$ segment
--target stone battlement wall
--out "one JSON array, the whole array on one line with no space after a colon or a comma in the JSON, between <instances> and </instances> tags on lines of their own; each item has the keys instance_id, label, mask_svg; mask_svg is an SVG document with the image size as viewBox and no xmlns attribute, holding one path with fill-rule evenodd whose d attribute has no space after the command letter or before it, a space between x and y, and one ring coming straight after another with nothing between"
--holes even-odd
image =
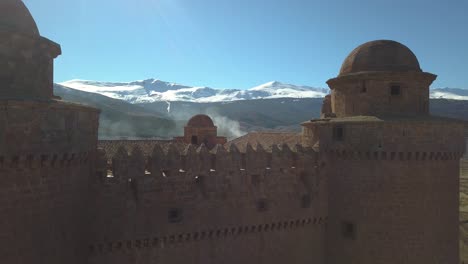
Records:
<instances>
[{"instance_id":1,"label":"stone battlement wall","mask_svg":"<svg viewBox=\"0 0 468 264\"><path fill-rule=\"evenodd\" d=\"M89 243L90 196L89 181L94 174L97 143L98 110L60 101L20 100L12 101L2 100L0 104L0 174L2 183L0 187L0 214L5 217L0 217L0 258L3 263L48 263L52 264L67 263L86 264L87 250L84 245Z\"/></svg>"},{"instance_id":2,"label":"stone battlement wall","mask_svg":"<svg viewBox=\"0 0 468 264\"><path fill-rule=\"evenodd\" d=\"M190 172L210 173L208 172L235 170L247 170L251 172L258 172L258 170L268 170L293 168L305 166L305 162L316 161L320 158L318 153L309 148L305 149L298 144L293 151L289 146L285 144L280 147L275 145L271 151L266 151L261 144L255 149L248 144L245 152L240 152L235 145L231 145L228 151L223 146L219 145L210 151L203 145L197 148L195 145L189 145L182 151L173 144L169 144L166 150L155 144L151 155L146 156L138 146L131 150L121 147L116 152L113 156L109 157L102 149L98 156L99 164L98 170L101 178L105 181L106 178L128 179L140 175L152 174L156 176L169 177L176 174Z\"/></svg>"},{"instance_id":3,"label":"stone battlement wall","mask_svg":"<svg viewBox=\"0 0 468 264\"><path fill-rule=\"evenodd\" d=\"M198 148L190 144L183 152L171 145L165 152L157 145L150 156L145 156L138 147L132 150L121 148L109 161L101 150L97 175L93 186L96 204L94 239L89 248L92 263L127 263L130 257L134 263L187 263L201 257L206 263L237 263L249 260L250 255L271 263L284 263L293 251L298 257L297 263L305 263L320 260L323 256L324 225L327 217L327 188L325 172L326 163L317 152L298 146L293 150L286 146L275 146L269 153L260 145L255 149L248 146L245 152L240 152L233 144L228 151L219 145L209 152L204 145ZM210 254L202 258L200 254ZM176 255L173 250L180 250Z\"/></svg>"},{"instance_id":4,"label":"stone battlement wall","mask_svg":"<svg viewBox=\"0 0 468 264\"><path fill-rule=\"evenodd\" d=\"M69 263L83 263L87 251L79 246L88 241L86 225L89 215L82 213L88 211L88 180L93 163L94 155L87 153L77 153L56 155L48 159L43 155L37 155L6 157L0 157L0 175L2 175L2 184L0 188L0 202L2 215L8 216L0 220L2 227L0 243L1 247L0 254L5 263L61 263L68 258L73 258L77 261ZM57 246L66 243L72 246L57 251Z\"/></svg>"}]
</instances>

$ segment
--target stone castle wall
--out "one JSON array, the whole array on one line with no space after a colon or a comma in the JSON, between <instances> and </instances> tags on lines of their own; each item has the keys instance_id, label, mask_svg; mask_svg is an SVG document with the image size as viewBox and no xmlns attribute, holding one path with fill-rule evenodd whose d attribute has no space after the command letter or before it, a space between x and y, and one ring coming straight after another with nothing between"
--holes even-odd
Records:
<instances>
[{"instance_id":1,"label":"stone castle wall","mask_svg":"<svg viewBox=\"0 0 468 264\"><path fill-rule=\"evenodd\" d=\"M1 101L0 106L0 172L2 184L0 186L0 258L2 263L49 263L53 264L72 263L85 264L87 251L83 244L88 242L89 223L88 204L89 194L88 185L94 166L97 138L98 114L96 110L59 102L9 101Z\"/></svg>"},{"instance_id":2,"label":"stone castle wall","mask_svg":"<svg viewBox=\"0 0 468 264\"><path fill-rule=\"evenodd\" d=\"M303 144L311 147L319 143L321 150L345 150L348 152L360 152L364 155L368 152L372 155L376 152L385 152L389 155L402 155L398 152L413 152L413 155L441 155L441 153L459 153L456 155L463 155L465 148L464 144L459 144L464 141L464 134L463 123L448 118L426 117L402 119L381 119L373 117L358 117L360 116L341 119L337 118L329 121L312 122L306 123L303 132ZM336 128L342 128L342 139L338 141L335 137ZM451 130L446 128L451 126Z\"/></svg>"},{"instance_id":3,"label":"stone castle wall","mask_svg":"<svg viewBox=\"0 0 468 264\"><path fill-rule=\"evenodd\" d=\"M255 150L249 147L245 153L241 153L233 146L228 151L219 145L210 153L204 146L197 149L191 145L182 153L171 147L166 153L156 146L151 157L145 157L138 148L131 151L122 149L113 157L110 165L106 163L105 154L101 152L100 175L94 185L96 208L94 215L94 242L89 245L91 263L287 263L324 263L324 234L327 218L327 181L324 174L326 164L322 162L317 152L300 148L293 151L286 146L280 149L276 147L269 154L260 146Z\"/></svg>"},{"instance_id":4,"label":"stone castle wall","mask_svg":"<svg viewBox=\"0 0 468 264\"><path fill-rule=\"evenodd\" d=\"M40 36L36 24L21 0L0 1L0 175L0 263L79 264L142 264L153 263L176 264L196 263L211 264L266 263L390 264L397 263L458 264L458 225L459 159L465 151L463 125L454 121L428 117L429 86L437 76L421 72L417 59L407 47L394 41L374 41L360 46L347 57L338 77L327 81L333 92L323 108L323 118L304 123L303 139L305 147L297 146L293 151L287 146L273 146L269 153L259 144L255 150L248 144L243 154L232 143L228 151L216 143L226 142L216 135L216 128L209 116L197 115L191 119L186 128L185 143L202 144L198 149L191 144L182 152L172 144L165 151L157 143L149 156L139 148L131 149L120 148L113 156L97 149L98 110L53 100L53 61L61 52L59 45ZM389 115L407 116L399 119L383 119L368 115Z\"/></svg>"},{"instance_id":5,"label":"stone castle wall","mask_svg":"<svg viewBox=\"0 0 468 264\"><path fill-rule=\"evenodd\" d=\"M460 168L460 175L463 177L468 177L468 152L467 154L466 152L461 161ZM468 149L468 125L465 125L465 141L466 149Z\"/></svg>"},{"instance_id":6,"label":"stone castle wall","mask_svg":"<svg viewBox=\"0 0 468 264\"><path fill-rule=\"evenodd\" d=\"M329 263L458 263L458 218L459 162L465 150L463 143L464 135L463 124L449 119L431 118L404 120L383 120L358 117L306 124L304 135L310 145L317 145L333 166L328 171L329 200L326 256Z\"/></svg>"},{"instance_id":7,"label":"stone castle wall","mask_svg":"<svg viewBox=\"0 0 468 264\"><path fill-rule=\"evenodd\" d=\"M458 263L458 197L459 155L431 155L417 158L413 152L411 156L406 153L394 157L381 155L360 156L347 153L333 153L333 169L329 178L329 184L338 195L331 195L329 199L329 221L327 254L329 258L327 263Z\"/></svg>"}]
</instances>

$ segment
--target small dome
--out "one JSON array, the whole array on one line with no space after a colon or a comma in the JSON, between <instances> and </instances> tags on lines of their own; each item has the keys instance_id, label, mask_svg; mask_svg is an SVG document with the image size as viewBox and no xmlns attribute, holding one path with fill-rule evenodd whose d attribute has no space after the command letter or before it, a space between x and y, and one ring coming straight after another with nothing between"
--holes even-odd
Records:
<instances>
[{"instance_id":1,"label":"small dome","mask_svg":"<svg viewBox=\"0 0 468 264\"><path fill-rule=\"evenodd\" d=\"M359 46L350 53L343 63L340 72L340 76L359 72L386 71L416 71L421 72L419 63L413 52L407 47L399 42L388 40L378 40L374 41L368 42Z\"/></svg>"},{"instance_id":2,"label":"small dome","mask_svg":"<svg viewBox=\"0 0 468 264\"><path fill-rule=\"evenodd\" d=\"M27 8L21 0L0 0L0 31L9 31L18 32L23 34L35 36L39 36L39 31L35 22L32 16Z\"/></svg>"},{"instance_id":3,"label":"small dome","mask_svg":"<svg viewBox=\"0 0 468 264\"><path fill-rule=\"evenodd\" d=\"M188 121L187 126L192 127L214 127L214 124L212 120L209 116L200 114L201 115L196 115L194 116Z\"/></svg>"}]
</instances>

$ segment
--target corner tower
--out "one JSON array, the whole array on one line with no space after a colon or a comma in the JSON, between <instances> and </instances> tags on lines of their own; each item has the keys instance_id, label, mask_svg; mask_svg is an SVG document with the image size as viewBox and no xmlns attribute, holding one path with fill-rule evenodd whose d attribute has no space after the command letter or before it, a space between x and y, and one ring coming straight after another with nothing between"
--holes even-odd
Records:
<instances>
[{"instance_id":1,"label":"corner tower","mask_svg":"<svg viewBox=\"0 0 468 264\"><path fill-rule=\"evenodd\" d=\"M344 62L338 77L328 80L331 91L331 113L326 113L322 119L312 120L303 124L303 143L313 147L325 155L331 165L328 174L329 210L327 232L326 263L375 264L458 263L458 223L459 161L464 152L463 123L456 120L430 116L428 111L429 101L429 86L437 76L422 71L415 55L405 46L395 41L379 40L366 43L353 50Z\"/></svg>"},{"instance_id":2,"label":"corner tower","mask_svg":"<svg viewBox=\"0 0 468 264\"><path fill-rule=\"evenodd\" d=\"M362 44L351 52L345 60L342 66L338 77L331 79L327 82L331 90L332 111L339 117L362 115L386 115L390 114L403 115L429 115L429 86L436 79L436 75L422 71L417 58L411 50L402 44L395 41L385 40L378 40Z\"/></svg>"},{"instance_id":3,"label":"corner tower","mask_svg":"<svg viewBox=\"0 0 468 264\"><path fill-rule=\"evenodd\" d=\"M0 258L2 263L72 263L81 264L86 262L86 238L88 215L88 181L92 175L94 155L97 147L98 110L80 105L63 102L53 94L53 60L62 52L59 45L41 36L34 20L23 2L19 0L1 0L0 5L0 191L0 207L2 211L0 234Z\"/></svg>"},{"instance_id":4,"label":"corner tower","mask_svg":"<svg viewBox=\"0 0 468 264\"><path fill-rule=\"evenodd\" d=\"M53 60L61 54L61 49L58 44L40 36L39 31L35 22L28 10L22 1L18 0L2 0L0 3L0 54L1 58L0 67L0 78L1 82L0 99L39 99L46 100L53 97Z\"/></svg>"}]
</instances>

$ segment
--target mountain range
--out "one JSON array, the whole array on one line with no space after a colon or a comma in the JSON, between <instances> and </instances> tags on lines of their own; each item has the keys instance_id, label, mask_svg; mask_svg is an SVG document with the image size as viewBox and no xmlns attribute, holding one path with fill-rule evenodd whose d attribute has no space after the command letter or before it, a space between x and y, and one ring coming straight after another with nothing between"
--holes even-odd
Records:
<instances>
[{"instance_id":1,"label":"mountain range","mask_svg":"<svg viewBox=\"0 0 468 264\"><path fill-rule=\"evenodd\" d=\"M287 98L317 98L324 97L327 93L327 89L279 83L275 81L245 90L237 89L218 89L207 87L195 87L177 84L154 79L147 79L147 80L124 83L101 82L78 80L73 80L61 83L60 85L87 92L96 93L112 98L126 101L130 103L150 103L162 101L169 101L205 103L245 100Z\"/></svg>"},{"instance_id":2,"label":"mountain range","mask_svg":"<svg viewBox=\"0 0 468 264\"><path fill-rule=\"evenodd\" d=\"M123 100L133 104L151 103L163 101L168 102L189 102L202 103L225 102L244 100L269 99L286 98L321 98L328 94L329 89L281 83L277 81L269 82L246 90L236 89L219 89L207 87L200 87L183 85L154 79L147 79L147 80L128 82L104 82L81 80L72 80L60 83L60 85L81 91L100 94L111 98ZM468 90L449 88L431 89L431 98L437 98L461 100L468 100Z\"/></svg>"},{"instance_id":3,"label":"mountain range","mask_svg":"<svg viewBox=\"0 0 468 264\"><path fill-rule=\"evenodd\" d=\"M151 79L125 83L74 80L54 85L55 94L59 96L64 100L87 105L101 109L99 136L105 138L133 137L138 138L170 138L182 134L184 125L191 116L202 113L210 115L218 127L218 133L231 139L238 137L250 131L267 130L284 131L300 131L302 122L319 116L323 98L328 93L328 89L271 82L245 90L235 89L217 89L205 87L193 87ZM468 90L449 88L431 89L431 112L437 115L457 118L468 120Z\"/></svg>"}]
</instances>

